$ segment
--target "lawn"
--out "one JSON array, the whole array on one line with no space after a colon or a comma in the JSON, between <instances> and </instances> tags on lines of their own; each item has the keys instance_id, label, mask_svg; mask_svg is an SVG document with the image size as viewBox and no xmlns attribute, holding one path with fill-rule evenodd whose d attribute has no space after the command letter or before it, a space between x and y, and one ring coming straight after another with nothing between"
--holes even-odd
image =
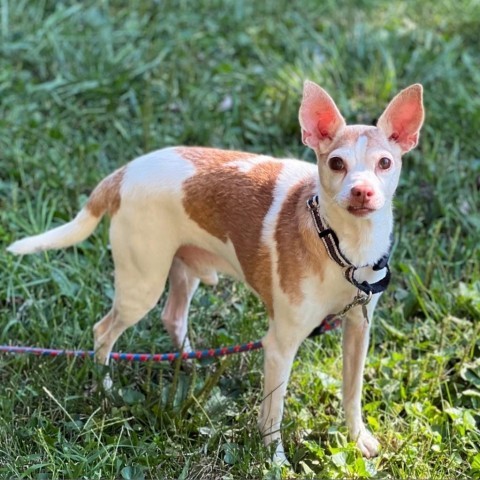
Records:
<instances>
[{"instance_id":1,"label":"lawn","mask_svg":"<svg viewBox=\"0 0 480 480\"><path fill-rule=\"evenodd\" d=\"M368 425L383 444L379 458L364 460L347 438L340 404L341 332L333 332L304 343L296 360L286 402L283 434L291 469L273 466L255 425L261 398L262 356L261 351L193 365L191 372L179 365L114 363L111 367L115 387L109 395L91 388L101 373L91 360L0 355L0 479L316 479L320 478L455 479L480 478L480 142L480 5L479 1L272 0L56 1L0 0L0 343L72 349L92 349L91 327L109 308L113 293L106 220L88 241L68 250L18 258L6 254L5 247L15 239L64 223L83 205L90 191L103 176L143 152L170 145L208 145L312 160L314 156L302 145L297 116L303 81L311 78L329 91L350 123L373 123L393 94L415 81L424 84L427 116L419 147L405 158L401 182L395 202L396 229L392 263L393 279L377 310L365 375L364 410ZM261 338L266 328L265 308L241 285L225 279L215 288L200 288L191 309L191 337L196 347L222 346ZM161 304L147 318L123 335L115 350L133 352L164 352L173 349L159 319Z\"/></svg>"}]
</instances>

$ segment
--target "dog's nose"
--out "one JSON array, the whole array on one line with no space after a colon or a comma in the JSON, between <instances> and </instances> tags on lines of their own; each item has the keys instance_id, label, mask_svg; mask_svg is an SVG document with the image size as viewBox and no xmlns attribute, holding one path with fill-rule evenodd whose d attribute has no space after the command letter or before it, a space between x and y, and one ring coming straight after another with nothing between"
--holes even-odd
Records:
<instances>
[{"instance_id":1,"label":"dog's nose","mask_svg":"<svg viewBox=\"0 0 480 480\"><path fill-rule=\"evenodd\" d=\"M367 200L374 196L374 189L366 185L360 185L351 188L351 193L352 197L356 200L363 201Z\"/></svg>"}]
</instances>

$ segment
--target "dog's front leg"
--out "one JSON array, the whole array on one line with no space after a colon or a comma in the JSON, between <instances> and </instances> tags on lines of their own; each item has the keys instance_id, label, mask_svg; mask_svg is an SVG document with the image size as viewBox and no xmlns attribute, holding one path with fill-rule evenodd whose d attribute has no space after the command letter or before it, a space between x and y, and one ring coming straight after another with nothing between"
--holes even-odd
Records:
<instances>
[{"instance_id":1,"label":"dog's front leg","mask_svg":"<svg viewBox=\"0 0 480 480\"><path fill-rule=\"evenodd\" d=\"M379 448L379 444L375 437L366 429L362 419L361 400L364 366L369 343L369 333L373 312L379 296L376 295L367 307L369 322L363 316L361 307L356 307L351 310L343 321L343 403L348 431L351 438L356 441L357 446L365 457L370 458L377 455Z\"/></svg>"},{"instance_id":2,"label":"dog's front leg","mask_svg":"<svg viewBox=\"0 0 480 480\"><path fill-rule=\"evenodd\" d=\"M292 329L287 322L285 324L277 318L270 322L270 328L262 341L264 349L264 392L259 419L259 426L266 446L276 442L276 449L274 454L273 461L280 464L288 464L281 438L281 424L283 413L283 404L292 365L299 346L307 335L308 331L302 332L301 328Z\"/></svg>"}]
</instances>

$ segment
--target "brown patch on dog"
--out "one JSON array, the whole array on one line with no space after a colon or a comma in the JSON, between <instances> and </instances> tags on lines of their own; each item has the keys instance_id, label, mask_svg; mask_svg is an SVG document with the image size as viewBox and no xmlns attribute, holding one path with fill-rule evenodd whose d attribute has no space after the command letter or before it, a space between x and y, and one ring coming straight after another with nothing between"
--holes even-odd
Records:
<instances>
[{"instance_id":1,"label":"brown patch on dog","mask_svg":"<svg viewBox=\"0 0 480 480\"><path fill-rule=\"evenodd\" d=\"M90 213L96 217L101 217L106 211L111 217L120 209L121 199L120 190L125 171L124 166L114 172L99 183L90 196L86 206Z\"/></svg>"},{"instance_id":2,"label":"brown patch on dog","mask_svg":"<svg viewBox=\"0 0 480 480\"><path fill-rule=\"evenodd\" d=\"M246 276L248 282L261 296L266 306L268 314L272 319L274 314L273 305L272 278L273 270L271 255L268 247L264 244L262 244L256 253L255 265L249 272L250 279Z\"/></svg>"},{"instance_id":3,"label":"brown patch on dog","mask_svg":"<svg viewBox=\"0 0 480 480\"><path fill-rule=\"evenodd\" d=\"M272 159L256 163L252 161L252 167L246 171L242 171L235 165L228 164L237 160L254 159L255 155L238 152L232 152L210 149L185 149L179 151L183 157L192 161L197 169L196 174L184 182L183 205L189 217L205 230L225 243L230 240L233 245L247 283L258 293L265 303L271 316L273 312L272 287L271 279L272 267L268 246L261 244L261 237L264 219L273 201L273 195L277 179L283 164Z\"/></svg>"},{"instance_id":4,"label":"brown patch on dog","mask_svg":"<svg viewBox=\"0 0 480 480\"><path fill-rule=\"evenodd\" d=\"M175 256L185 263L196 277L201 279L202 282L211 285L215 285L218 281L217 272L221 272L227 274L234 275L235 271L229 263L221 257L210 252L210 251L191 245L182 245L177 251Z\"/></svg>"},{"instance_id":5,"label":"brown patch on dog","mask_svg":"<svg viewBox=\"0 0 480 480\"><path fill-rule=\"evenodd\" d=\"M190 161L197 167L208 167L228 163L233 161L242 160L253 159L259 155L245 152L202 147L179 147L175 149L179 155Z\"/></svg>"},{"instance_id":6,"label":"brown patch on dog","mask_svg":"<svg viewBox=\"0 0 480 480\"><path fill-rule=\"evenodd\" d=\"M307 179L292 187L285 201L279 214L275 235L278 257L277 271L279 276L281 288L289 297L292 302L299 304L302 300L301 281L309 275L314 274L322 279L324 266L328 259L328 255L313 226L311 216L306 207L306 202L315 192L315 180Z\"/></svg>"}]
</instances>

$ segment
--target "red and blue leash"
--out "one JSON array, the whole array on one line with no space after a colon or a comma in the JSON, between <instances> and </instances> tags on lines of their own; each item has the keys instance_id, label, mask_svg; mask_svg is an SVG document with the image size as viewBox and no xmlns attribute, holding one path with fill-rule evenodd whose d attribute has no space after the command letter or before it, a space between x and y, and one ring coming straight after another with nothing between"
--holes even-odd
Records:
<instances>
[{"instance_id":1,"label":"red and blue leash","mask_svg":"<svg viewBox=\"0 0 480 480\"><path fill-rule=\"evenodd\" d=\"M184 352L177 352L153 354L143 353L128 353L112 352L109 357L114 360L120 360L144 362L172 362L180 357L183 359L199 359L219 357L233 354L261 349L263 346L261 341L256 341L237 345L212 349L207 349ZM49 349L37 347L28 347L4 345L0 345L0 353L25 354L32 354L38 356L49 356L54 357L58 356L77 357L83 358L88 357L94 357L95 351ZM315 336L323 334L339 327L341 323L341 319L334 315L328 315L312 333L310 336Z\"/></svg>"}]
</instances>

